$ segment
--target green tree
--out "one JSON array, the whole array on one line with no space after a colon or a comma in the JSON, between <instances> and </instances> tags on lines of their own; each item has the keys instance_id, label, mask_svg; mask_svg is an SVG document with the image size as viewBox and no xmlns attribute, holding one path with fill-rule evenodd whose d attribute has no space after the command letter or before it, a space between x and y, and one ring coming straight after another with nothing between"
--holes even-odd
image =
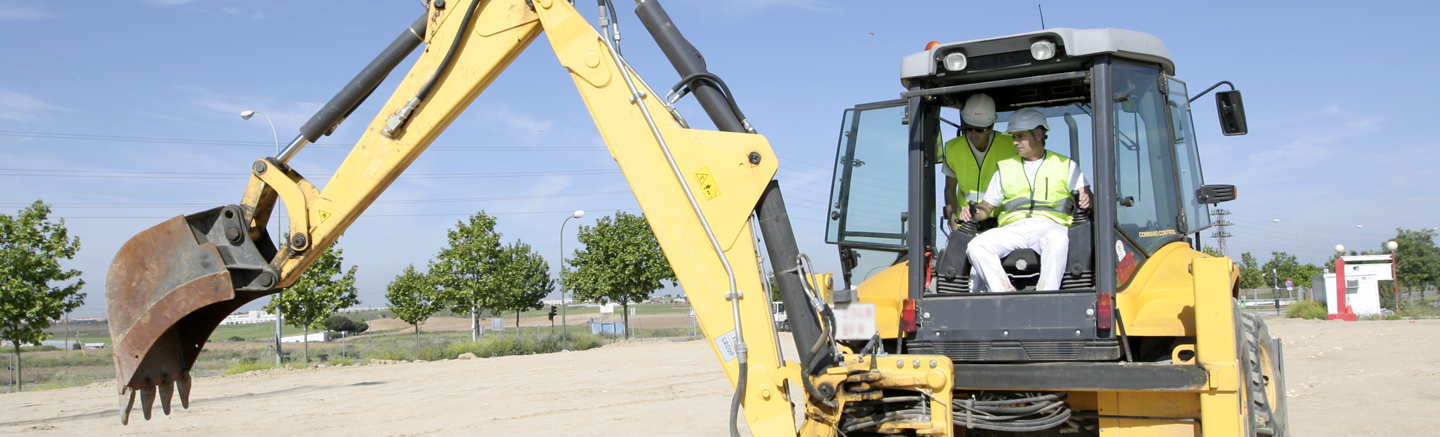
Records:
<instances>
[{"instance_id":1,"label":"green tree","mask_svg":"<svg viewBox=\"0 0 1440 437\"><path fill-rule=\"evenodd\" d=\"M1202 252L1214 257L1223 257L1217 248L1210 246L1202 246Z\"/></svg>"},{"instance_id":2,"label":"green tree","mask_svg":"<svg viewBox=\"0 0 1440 437\"><path fill-rule=\"evenodd\" d=\"M389 309L400 319L415 326L416 342L416 347L419 347L421 324L432 315L442 309L443 305L439 302L437 290L426 275L416 272L412 263L387 286L387 298Z\"/></svg>"},{"instance_id":3,"label":"green tree","mask_svg":"<svg viewBox=\"0 0 1440 437\"><path fill-rule=\"evenodd\" d=\"M542 256L529 245L518 241L503 247L496 264L497 280L496 294L490 297L491 309L497 312L514 312L516 316L517 336L520 323L520 314L526 310L543 308L542 299L554 290L554 284L549 276L548 265Z\"/></svg>"},{"instance_id":4,"label":"green tree","mask_svg":"<svg viewBox=\"0 0 1440 437\"><path fill-rule=\"evenodd\" d=\"M448 231L448 245L436 256L436 261L430 268L430 276L439 290L440 301L454 313L467 313L471 314L472 342L479 339L479 318L482 309L490 308L489 297L496 295L496 263L501 251L501 234L495 230L497 221L482 210L465 221L458 222L455 228Z\"/></svg>"},{"instance_id":5,"label":"green tree","mask_svg":"<svg viewBox=\"0 0 1440 437\"><path fill-rule=\"evenodd\" d=\"M337 314L329 317L325 323L325 329L337 332L344 332L352 334L360 333L368 330L368 324Z\"/></svg>"},{"instance_id":6,"label":"green tree","mask_svg":"<svg viewBox=\"0 0 1440 437\"><path fill-rule=\"evenodd\" d=\"M581 226L577 237L585 247L575 251L569 264L576 270L566 278L567 284L574 290L577 300L605 298L621 304L624 310L623 317L628 329L629 302L645 300L666 281L675 284L676 277L645 217L617 212L614 218L608 216L601 219L593 227Z\"/></svg>"},{"instance_id":7,"label":"green tree","mask_svg":"<svg viewBox=\"0 0 1440 437\"><path fill-rule=\"evenodd\" d=\"M766 272L767 282L770 292L771 302L782 302L778 281L773 273Z\"/></svg>"},{"instance_id":8,"label":"green tree","mask_svg":"<svg viewBox=\"0 0 1440 437\"><path fill-rule=\"evenodd\" d=\"M338 310L352 306L359 302L355 281L357 266L353 266L342 274L343 250L332 245L312 264L292 286L277 295L263 309L273 313L277 311L293 326L302 327L305 333L304 348L305 363L308 363L308 334L310 329L323 329L328 318Z\"/></svg>"},{"instance_id":9,"label":"green tree","mask_svg":"<svg viewBox=\"0 0 1440 437\"><path fill-rule=\"evenodd\" d=\"M86 294L80 291L84 284L83 280L64 284L82 274L79 270L61 268L60 259L72 260L80 247L79 237L70 238L63 219L56 223L49 221L50 207L38 200L14 216L0 214L0 339L13 343L16 356L17 387L23 390L23 384L19 384L21 373L18 360L22 343L38 344L51 335L45 332L52 320L56 320L83 304Z\"/></svg>"},{"instance_id":10,"label":"green tree","mask_svg":"<svg viewBox=\"0 0 1440 437\"><path fill-rule=\"evenodd\" d=\"M1436 247L1434 240L1437 234L1435 230L1431 229L1413 230L1397 229L1397 235L1394 240L1397 244L1396 255L1398 279L1401 285L1407 289L1409 293L1413 295L1414 290L1440 285L1440 248Z\"/></svg>"},{"instance_id":11,"label":"green tree","mask_svg":"<svg viewBox=\"0 0 1440 437\"><path fill-rule=\"evenodd\" d=\"M1285 281L1292 281L1298 286L1306 286L1310 284L1312 275L1321 273L1321 268L1311 264L1299 264L1296 257L1285 252L1272 252L1272 259L1261 267L1261 272L1268 282L1263 286L1277 286L1283 288ZM1272 272L1278 276L1278 281L1272 276Z\"/></svg>"},{"instance_id":12,"label":"green tree","mask_svg":"<svg viewBox=\"0 0 1440 437\"><path fill-rule=\"evenodd\" d=\"M1264 288L1265 284L1265 280L1261 273L1260 266L1256 258L1249 251L1241 254L1241 260L1239 264L1241 270L1240 287L1242 289Z\"/></svg>"}]
</instances>

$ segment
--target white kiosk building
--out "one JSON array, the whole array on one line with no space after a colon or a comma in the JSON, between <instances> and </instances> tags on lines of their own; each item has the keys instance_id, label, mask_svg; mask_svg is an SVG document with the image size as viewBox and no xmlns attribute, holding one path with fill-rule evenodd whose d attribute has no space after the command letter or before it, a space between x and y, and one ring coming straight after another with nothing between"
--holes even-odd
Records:
<instances>
[{"instance_id":1,"label":"white kiosk building","mask_svg":"<svg viewBox=\"0 0 1440 437\"><path fill-rule=\"evenodd\" d=\"M1393 280L1392 259L1391 255L1367 255L1363 256L1345 256L1336 261L1336 272L1313 275L1314 299L1326 303L1330 319L1355 320L1356 316L1376 315L1381 313L1379 281ZM1343 289L1343 293L1338 292Z\"/></svg>"}]
</instances>

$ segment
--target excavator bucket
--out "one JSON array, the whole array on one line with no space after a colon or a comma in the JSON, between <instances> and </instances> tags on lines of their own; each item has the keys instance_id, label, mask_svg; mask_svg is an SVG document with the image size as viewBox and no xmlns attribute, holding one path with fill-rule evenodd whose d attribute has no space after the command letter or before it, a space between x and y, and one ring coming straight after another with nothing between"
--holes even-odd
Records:
<instances>
[{"instance_id":1,"label":"excavator bucket","mask_svg":"<svg viewBox=\"0 0 1440 437\"><path fill-rule=\"evenodd\" d=\"M144 231L129 240L116 255L108 271L105 292L120 399L121 423L127 423L136 395L140 395L144 417L150 420L153 403L158 395L164 413L169 415L172 395L178 388L182 408L188 408L192 366L208 337L226 316L249 301L269 293L278 276L263 260L249 236L238 207L231 205L189 216L176 217Z\"/></svg>"}]
</instances>

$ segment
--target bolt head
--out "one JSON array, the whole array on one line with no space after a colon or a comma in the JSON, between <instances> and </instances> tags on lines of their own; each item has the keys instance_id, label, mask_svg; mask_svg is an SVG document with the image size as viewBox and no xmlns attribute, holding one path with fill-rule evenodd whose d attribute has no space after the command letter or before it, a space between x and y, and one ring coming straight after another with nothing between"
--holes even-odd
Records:
<instances>
[{"instance_id":1,"label":"bolt head","mask_svg":"<svg viewBox=\"0 0 1440 437\"><path fill-rule=\"evenodd\" d=\"M748 156L749 162L752 164L756 164L758 165L761 161L761 155L757 152L750 152Z\"/></svg>"},{"instance_id":2,"label":"bolt head","mask_svg":"<svg viewBox=\"0 0 1440 437\"><path fill-rule=\"evenodd\" d=\"M257 161L252 164L252 172L257 175L263 175L267 171L268 167L266 163L262 161Z\"/></svg>"}]
</instances>

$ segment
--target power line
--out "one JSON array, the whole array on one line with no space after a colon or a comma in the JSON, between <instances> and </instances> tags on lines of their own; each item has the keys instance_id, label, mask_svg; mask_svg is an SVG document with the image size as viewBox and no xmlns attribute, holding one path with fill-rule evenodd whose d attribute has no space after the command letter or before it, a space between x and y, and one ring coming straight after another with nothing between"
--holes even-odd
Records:
<instances>
[{"instance_id":1,"label":"power line","mask_svg":"<svg viewBox=\"0 0 1440 437\"><path fill-rule=\"evenodd\" d=\"M222 174L198 172L161 172L94 170L25 169L7 168L0 168L0 176L51 177L126 179L174 179L197 180L231 180L249 177L238 174ZM478 178L530 177L541 176L611 174L621 172L617 170L587 170L532 172L447 173L437 173L401 174L397 179L445 179ZM333 177L333 173L306 177L313 180L329 179Z\"/></svg>"},{"instance_id":2,"label":"power line","mask_svg":"<svg viewBox=\"0 0 1440 437\"><path fill-rule=\"evenodd\" d=\"M54 139L66 139L88 141L125 142L142 143L180 144L245 147L257 147L274 148L273 143L269 142L174 138L156 137L142 137L106 135L75 134L0 130L0 136ZM455 146L435 146L426 148L429 150L478 151L515 152L603 151L605 147L545 147L541 148L519 147ZM316 143L307 147L342 149L351 149L354 145L335 143Z\"/></svg>"},{"instance_id":3,"label":"power line","mask_svg":"<svg viewBox=\"0 0 1440 437\"><path fill-rule=\"evenodd\" d=\"M629 190L619 191L550 194L542 195L534 195L464 198L416 199L376 201L373 205L404 204L444 203L541 199L550 198L599 196L631 193ZM55 208L74 208L78 209L109 208L141 209L146 208L197 208L214 206L213 204L195 203L172 204L138 203L51 203L47 206ZM31 205L28 203L0 203L0 207L21 207Z\"/></svg>"}]
</instances>

